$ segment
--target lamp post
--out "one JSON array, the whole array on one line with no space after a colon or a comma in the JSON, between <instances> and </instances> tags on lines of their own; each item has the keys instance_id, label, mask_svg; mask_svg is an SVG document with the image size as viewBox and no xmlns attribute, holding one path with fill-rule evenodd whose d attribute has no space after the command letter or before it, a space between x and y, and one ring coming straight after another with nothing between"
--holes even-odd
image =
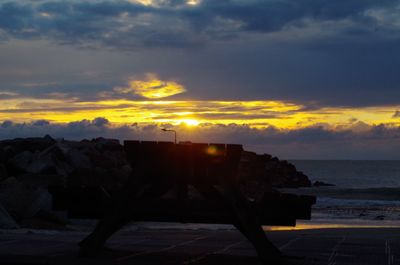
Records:
<instances>
[{"instance_id":1,"label":"lamp post","mask_svg":"<svg viewBox=\"0 0 400 265\"><path fill-rule=\"evenodd\" d=\"M174 134L174 142L176 145L177 141L177 135L175 130L163 128L161 130L165 132L173 132Z\"/></svg>"}]
</instances>

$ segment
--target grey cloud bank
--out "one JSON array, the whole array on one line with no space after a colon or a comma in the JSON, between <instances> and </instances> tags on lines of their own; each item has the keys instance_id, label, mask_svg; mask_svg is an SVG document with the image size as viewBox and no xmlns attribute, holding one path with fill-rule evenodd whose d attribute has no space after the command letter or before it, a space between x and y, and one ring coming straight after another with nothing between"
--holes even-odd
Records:
<instances>
[{"instance_id":1,"label":"grey cloud bank","mask_svg":"<svg viewBox=\"0 0 400 265\"><path fill-rule=\"evenodd\" d=\"M172 141L172 136L160 130L165 127L175 129L178 133L178 141L204 142L242 143L247 149L263 153L269 153L287 159L400 159L399 151L400 145L400 128L391 127L383 125L371 126L362 132L357 132L350 130L331 130L318 126L295 130L285 131L270 127L263 129L250 128L246 125L239 125L201 124L194 129L181 124L174 126L170 124L150 125L143 124L117 125L110 124L106 119L100 117L91 121L87 120L72 122L65 124L56 124L44 120L34 121L30 123L14 123L10 121L4 121L0 126L0 139L8 139L18 137L42 137L48 133L51 137L79 140L99 137L114 138L122 140L128 139L164 141Z\"/></svg>"},{"instance_id":2,"label":"grey cloud bank","mask_svg":"<svg viewBox=\"0 0 400 265\"><path fill-rule=\"evenodd\" d=\"M395 0L373 1L344 0L332 1L327 0L315 1L242 1L224 0L220 1L202 0L197 6L185 5L185 1L163 1L157 6L147 6L131 1L107 1L2 1L0 8L0 25L4 37L29 38L42 37L52 38L57 41L86 46L94 43L121 48L132 49L140 45L190 47L211 39L223 39L229 36L233 37L242 32L272 32L285 31L288 27L301 28L310 27L310 22L337 22L345 19L347 23L345 30L346 35L360 36L369 32L396 30L394 18L385 18L386 13L391 14L394 9L398 8L399 2ZM338 30L344 29L337 25Z\"/></svg>"}]
</instances>

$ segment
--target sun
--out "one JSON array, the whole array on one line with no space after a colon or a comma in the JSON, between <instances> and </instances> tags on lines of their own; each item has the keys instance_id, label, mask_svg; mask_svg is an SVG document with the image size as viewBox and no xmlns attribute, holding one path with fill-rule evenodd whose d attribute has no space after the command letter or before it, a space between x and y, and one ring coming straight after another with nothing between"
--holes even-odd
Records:
<instances>
[{"instance_id":1,"label":"sun","mask_svg":"<svg viewBox=\"0 0 400 265\"><path fill-rule=\"evenodd\" d=\"M194 119L180 119L176 122L181 123L183 123L189 126L196 126L200 124L200 122L198 120Z\"/></svg>"}]
</instances>

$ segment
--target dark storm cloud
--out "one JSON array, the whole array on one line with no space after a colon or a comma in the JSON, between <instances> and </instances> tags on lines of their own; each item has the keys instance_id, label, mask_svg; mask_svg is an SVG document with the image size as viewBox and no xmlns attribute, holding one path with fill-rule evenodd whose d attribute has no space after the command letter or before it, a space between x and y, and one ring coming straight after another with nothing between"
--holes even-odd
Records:
<instances>
[{"instance_id":1,"label":"dark storm cloud","mask_svg":"<svg viewBox=\"0 0 400 265\"><path fill-rule=\"evenodd\" d=\"M61 44L70 44L93 48L99 45L123 49L133 49L139 46L147 45L154 46L186 46L197 43L191 42L190 32L178 30L175 20L171 21L172 24L165 27L158 21L160 16L166 19L169 12L161 9L123 1L83 2L73 2L43 1L39 3L23 3L7 2L0 5L0 29L6 32L6 36L26 39L33 38L49 38ZM143 25L137 16L147 14L154 15L152 21L146 22L149 26ZM137 24L133 30L128 27L132 23Z\"/></svg>"},{"instance_id":2,"label":"dark storm cloud","mask_svg":"<svg viewBox=\"0 0 400 265\"><path fill-rule=\"evenodd\" d=\"M20 5L14 2L7 2L0 5L0 29L4 30L12 35L14 34L19 36L23 29L30 28L31 24L34 20L34 11L31 5Z\"/></svg>"},{"instance_id":3,"label":"dark storm cloud","mask_svg":"<svg viewBox=\"0 0 400 265\"><path fill-rule=\"evenodd\" d=\"M285 26L291 23L301 26L302 19L307 18L318 20L336 20L346 18L363 19L362 12L371 8L379 7L391 6L398 1L390 0L379 1L371 0L360 1L358 0L340 0L338 1L324 0L315 1L311 0L297 1L293 0L289 1L239 1L225 0L219 1L209 0L205 0L198 10L185 12L196 25L205 25L214 18L219 16L243 22L245 25L243 29L253 31L267 31L265 32L279 31Z\"/></svg>"},{"instance_id":4,"label":"dark storm cloud","mask_svg":"<svg viewBox=\"0 0 400 265\"><path fill-rule=\"evenodd\" d=\"M151 46L190 47L202 45L208 40L215 38L222 39L235 36L241 32L249 31L260 32L275 32L283 30L286 26L307 27L305 19L317 21L336 21L349 18L356 26L347 31L347 35L356 35L370 32L370 28L377 25L376 20L371 16L366 15L365 11L377 8L390 8L396 5L399 1L389 0L378 1L372 0L346 0L332 1L328 0L314 1L310 0L302 1L234 1L226 0L216 1L206 0L195 6L184 5L184 1L167 1L159 6L145 6L140 4L124 1L84 1L80 2L68 1L53 1L27 2L20 4L13 2L6 2L0 5L0 29L4 30L9 36L20 38L28 38L37 37L50 38L58 42L75 44L83 46L88 45L94 46L98 44L113 47L128 49L146 45Z\"/></svg>"}]
</instances>

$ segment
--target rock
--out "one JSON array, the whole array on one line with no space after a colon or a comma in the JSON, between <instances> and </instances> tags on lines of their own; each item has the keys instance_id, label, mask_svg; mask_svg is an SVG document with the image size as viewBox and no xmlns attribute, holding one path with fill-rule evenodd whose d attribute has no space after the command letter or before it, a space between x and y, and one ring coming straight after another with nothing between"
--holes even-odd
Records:
<instances>
[{"instance_id":1,"label":"rock","mask_svg":"<svg viewBox=\"0 0 400 265\"><path fill-rule=\"evenodd\" d=\"M12 175L18 175L18 174L26 172L27 169L30 163L32 162L34 155L32 152L28 151L22 151L22 152L16 155L9 160L7 165Z\"/></svg>"},{"instance_id":2,"label":"rock","mask_svg":"<svg viewBox=\"0 0 400 265\"><path fill-rule=\"evenodd\" d=\"M113 168L118 167L119 163L119 162L116 157L114 157L110 155L106 155L99 152L92 152L88 154L90 158L90 160L93 164L93 167L106 168Z\"/></svg>"},{"instance_id":3,"label":"rock","mask_svg":"<svg viewBox=\"0 0 400 265\"><path fill-rule=\"evenodd\" d=\"M0 202L12 217L17 221L27 218L33 217L40 209L50 209L51 205L51 196L46 189L23 183L19 181L14 177L10 177L0 183Z\"/></svg>"},{"instance_id":4,"label":"rock","mask_svg":"<svg viewBox=\"0 0 400 265\"><path fill-rule=\"evenodd\" d=\"M100 137L92 140L96 145L96 148L101 151L109 150L110 151L121 151L123 148L118 139L108 139Z\"/></svg>"},{"instance_id":5,"label":"rock","mask_svg":"<svg viewBox=\"0 0 400 265\"><path fill-rule=\"evenodd\" d=\"M0 228L5 229L16 229L20 227L18 225L14 220L8 213L4 207L0 204Z\"/></svg>"},{"instance_id":6,"label":"rock","mask_svg":"<svg viewBox=\"0 0 400 265\"><path fill-rule=\"evenodd\" d=\"M0 164L0 182L4 180L9 176L6 168L4 164Z\"/></svg>"},{"instance_id":7,"label":"rock","mask_svg":"<svg viewBox=\"0 0 400 265\"><path fill-rule=\"evenodd\" d=\"M266 160L265 159L267 175L269 176L271 185L275 187L285 188L311 187L311 182L306 175L296 169L295 166L284 160L282 161L275 157L270 158L272 159Z\"/></svg>"},{"instance_id":8,"label":"rock","mask_svg":"<svg viewBox=\"0 0 400 265\"><path fill-rule=\"evenodd\" d=\"M242 154L239 170L239 178L242 192L248 197L257 201L263 197L264 193L270 191L274 188L287 188L310 187L311 183L307 176L301 172L296 170L295 166L284 160L282 161L277 158L267 154L259 155L253 152L244 151Z\"/></svg>"},{"instance_id":9,"label":"rock","mask_svg":"<svg viewBox=\"0 0 400 265\"><path fill-rule=\"evenodd\" d=\"M69 170L68 166L65 162L65 158L63 152L57 145L53 145L44 150L40 152L33 153L29 151L24 151L16 155L11 159L9 161L9 166L14 174L17 175L23 173L46 174L54 174L67 176Z\"/></svg>"},{"instance_id":10,"label":"rock","mask_svg":"<svg viewBox=\"0 0 400 265\"><path fill-rule=\"evenodd\" d=\"M71 170L67 163L66 164L66 159L63 151L58 144L54 144L41 152L36 154L27 169L27 172L31 173L50 174L54 174L67 176L69 171Z\"/></svg>"},{"instance_id":11,"label":"rock","mask_svg":"<svg viewBox=\"0 0 400 265\"><path fill-rule=\"evenodd\" d=\"M90 168L92 167L92 163L89 157L80 151L76 149L70 149L66 154L66 158L72 168L76 169L79 168Z\"/></svg>"},{"instance_id":12,"label":"rock","mask_svg":"<svg viewBox=\"0 0 400 265\"><path fill-rule=\"evenodd\" d=\"M314 187L329 186L335 186L335 184L327 183L320 181L315 181L313 184Z\"/></svg>"},{"instance_id":13,"label":"rock","mask_svg":"<svg viewBox=\"0 0 400 265\"><path fill-rule=\"evenodd\" d=\"M24 151L29 151L33 153L42 151L54 144L57 142L51 137L47 135L46 136L42 138L38 137L26 138L18 138L11 140L6 140L0 141L0 149L5 148L3 147L10 146L13 150L16 155L17 154Z\"/></svg>"},{"instance_id":14,"label":"rock","mask_svg":"<svg viewBox=\"0 0 400 265\"><path fill-rule=\"evenodd\" d=\"M0 158L3 163L6 163L9 159L13 157L17 154L15 150L12 146L8 145L7 145L2 148L1 149L1 156Z\"/></svg>"},{"instance_id":15,"label":"rock","mask_svg":"<svg viewBox=\"0 0 400 265\"><path fill-rule=\"evenodd\" d=\"M47 141L55 143L53 142L55 142L54 138L47 134L43 137L43 140L47 140Z\"/></svg>"},{"instance_id":16,"label":"rock","mask_svg":"<svg viewBox=\"0 0 400 265\"><path fill-rule=\"evenodd\" d=\"M0 163L2 163L6 162L6 158L7 156L5 151L4 148L0 148Z\"/></svg>"},{"instance_id":17,"label":"rock","mask_svg":"<svg viewBox=\"0 0 400 265\"><path fill-rule=\"evenodd\" d=\"M48 186L63 185L66 183L66 177L61 175L53 174L39 174L29 173L25 173L20 175L16 176L17 179L23 183L26 184L34 186L41 187L45 189L47 189Z\"/></svg>"}]
</instances>

